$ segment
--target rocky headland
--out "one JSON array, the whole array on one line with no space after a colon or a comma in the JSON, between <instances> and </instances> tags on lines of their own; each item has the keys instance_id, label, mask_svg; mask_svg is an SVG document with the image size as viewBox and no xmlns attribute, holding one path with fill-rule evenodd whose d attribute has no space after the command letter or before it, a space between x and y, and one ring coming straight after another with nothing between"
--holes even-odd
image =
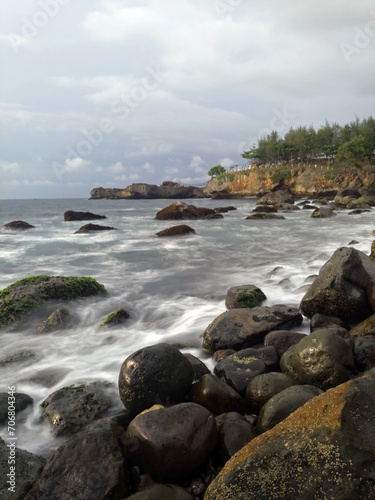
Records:
<instances>
[{"instance_id":1,"label":"rocky headland","mask_svg":"<svg viewBox=\"0 0 375 500\"><path fill-rule=\"evenodd\" d=\"M155 199L160 198L171 199L204 198L209 196L205 193L202 188L191 186L182 186L181 184L173 182L165 181L160 186L144 183L135 183L123 189L113 188L94 188L90 193L90 199Z\"/></svg>"}]
</instances>

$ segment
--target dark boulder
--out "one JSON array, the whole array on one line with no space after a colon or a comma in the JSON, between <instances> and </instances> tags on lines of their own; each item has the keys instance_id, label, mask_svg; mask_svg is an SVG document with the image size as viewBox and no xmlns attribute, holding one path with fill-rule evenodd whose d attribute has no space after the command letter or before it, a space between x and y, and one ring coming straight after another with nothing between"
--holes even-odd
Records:
<instances>
[{"instance_id":1,"label":"dark boulder","mask_svg":"<svg viewBox=\"0 0 375 500\"><path fill-rule=\"evenodd\" d=\"M88 223L73 233L76 234L85 234L95 232L107 231L112 230L116 230L116 228L108 226L103 226L96 224Z\"/></svg>"},{"instance_id":2,"label":"dark boulder","mask_svg":"<svg viewBox=\"0 0 375 500\"><path fill-rule=\"evenodd\" d=\"M49 333L55 331L62 330L69 327L71 320L71 315L67 309L61 308L63 309L58 309L51 314L48 318L39 325L37 329L38 333Z\"/></svg>"},{"instance_id":3,"label":"dark boulder","mask_svg":"<svg viewBox=\"0 0 375 500\"><path fill-rule=\"evenodd\" d=\"M237 210L237 208L233 206L228 206L224 207L218 207L214 208L214 211L218 213L228 213L226 212Z\"/></svg>"},{"instance_id":4,"label":"dark boulder","mask_svg":"<svg viewBox=\"0 0 375 500\"><path fill-rule=\"evenodd\" d=\"M96 214L89 212L80 212L69 210L64 213L64 220L67 221L75 221L90 220L94 220L105 219L108 217L101 215Z\"/></svg>"},{"instance_id":5,"label":"dark boulder","mask_svg":"<svg viewBox=\"0 0 375 500\"><path fill-rule=\"evenodd\" d=\"M268 333L264 338L264 346L273 346L280 357L292 346L296 344L307 335L301 333L284 330L276 330Z\"/></svg>"},{"instance_id":6,"label":"dark boulder","mask_svg":"<svg viewBox=\"0 0 375 500\"><path fill-rule=\"evenodd\" d=\"M354 356L356 368L360 371L365 371L375 367L375 335L370 335L363 337L358 337L354 339Z\"/></svg>"},{"instance_id":7,"label":"dark boulder","mask_svg":"<svg viewBox=\"0 0 375 500\"><path fill-rule=\"evenodd\" d=\"M264 213L276 213L278 210L274 206L270 205L257 205L252 211L252 212L259 213L259 212Z\"/></svg>"},{"instance_id":8,"label":"dark boulder","mask_svg":"<svg viewBox=\"0 0 375 500\"><path fill-rule=\"evenodd\" d=\"M306 403L310 399L323 393L323 391L315 386L307 385L292 385L271 397L264 405L261 409L257 425L257 432L262 433L268 431L291 414L293 412Z\"/></svg>"},{"instance_id":9,"label":"dark boulder","mask_svg":"<svg viewBox=\"0 0 375 500\"><path fill-rule=\"evenodd\" d=\"M118 441L122 431L120 426L114 429L102 428L82 431L74 435L58 448L43 470L39 478L24 500L58 500L66 499L95 500L122 499L130 494L130 479Z\"/></svg>"},{"instance_id":10,"label":"dark boulder","mask_svg":"<svg viewBox=\"0 0 375 500\"><path fill-rule=\"evenodd\" d=\"M327 218L332 217L337 215L332 209L325 207L320 207L312 212L311 217L314 218Z\"/></svg>"},{"instance_id":11,"label":"dark boulder","mask_svg":"<svg viewBox=\"0 0 375 500\"><path fill-rule=\"evenodd\" d=\"M195 500L196 497L192 495L189 491L182 487L174 484L167 484L155 483L150 485L138 492L126 498L126 500Z\"/></svg>"},{"instance_id":12,"label":"dark boulder","mask_svg":"<svg viewBox=\"0 0 375 500\"><path fill-rule=\"evenodd\" d=\"M262 291L261 289L253 285L242 285L229 288L226 295L226 301L225 301L227 309L248 308L259 306L267 299L266 295Z\"/></svg>"},{"instance_id":13,"label":"dark boulder","mask_svg":"<svg viewBox=\"0 0 375 500\"><path fill-rule=\"evenodd\" d=\"M298 310L294 308L282 305L276 305L269 307L260 307L237 309L232 309L223 313L213 320L203 334L203 348L209 350L214 351L222 349L231 349L238 350L253 346L261 342L266 334L272 330L285 329L302 324L302 317Z\"/></svg>"},{"instance_id":14,"label":"dark boulder","mask_svg":"<svg viewBox=\"0 0 375 500\"><path fill-rule=\"evenodd\" d=\"M99 328L108 327L115 327L122 324L126 322L130 317L129 312L124 309L121 308L117 309L111 313L100 323Z\"/></svg>"},{"instance_id":15,"label":"dark boulder","mask_svg":"<svg viewBox=\"0 0 375 500\"><path fill-rule=\"evenodd\" d=\"M285 352L280 361L280 365L282 372L289 375L301 384L313 385L324 390L329 389L346 381L352 377L355 370L355 366L353 352L353 341L349 334L346 330L339 327L330 327L316 330Z\"/></svg>"},{"instance_id":16,"label":"dark boulder","mask_svg":"<svg viewBox=\"0 0 375 500\"><path fill-rule=\"evenodd\" d=\"M197 207L193 205L189 205L183 202L179 201L166 207L158 212L155 217L158 220L167 220L202 219L206 216L211 214L215 214L215 211L212 209L201 207Z\"/></svg>"},{"instance_id":17,"label":"dark boulder","mask_svg":"<svg viewBox=\"0 0 375 500\"><path fill-rule=\"evenodd\" d=\"M234 411L222 414L215 418L218 432L217 443L214 453L214 458L221 467L239 450L257 436L258 433L256 431L249 421Z\"/></svg>"},{"instance_id":18,"label":"dark boulder","mask_svg":"<svg viewBox=\"0 0 375 500\"><path fill-rule=\"evenodd\" d=\"M288 189L279 189L272 192L268 193L264 195L257 201L257 205L275 205L280 203L284 203L293 204L294 202L294 197Z\"/></svg>"},{"instance_id":19,"label":"dark boulder","mask_svg":"<svg viewBox=\"0 0 375 500\"><path fill-rule=\"evenodd\" d=\"M324 328L332 326L339 326L348 330L348 326L346 322L339 318L319 313L315 313L312 317L310 323L310 330L311 332L315 330L320 328Z\"/></svg>"},{"instance_id":20,"label":"dark boulder","mask_svg":"<svg viewBox=\"0 0 375 500\"><path fill-rule=\"evenodd\" d=\"M184 353L185 358L188 360L192 367L194 371L194 380L200 380L204 375L209 374L211 373L209 369L206 365L205 363L195 356L190 353Z\"/></svg>"},{"instance_id":21,"label":"dark boulder","mask_svg":"<svg viewBox=\"0 0 375 500\"><path fill-rule=\"evenodd\" d=\"M52 427L52 436L69 436L82 430L93 421L102 417L113 405L113 398L110 397L110 388L114 393L112 384L101 382L94 382L87 384L81 384L73 385L59 389L48 396L41 404L42 417L49 421Z\"/></svg>"},{"instance_id":22,"label":"dark boulder","mask_svg":"<svg viewBox=\"0 0 375 500\"><path fill-rule=\"evenodd\" d=\"M178 401L182 401L191 386L195 376L193 367L183 354L175 347L168 344L162 343L138 350L125 359L120 370L119 379L119 390L121 399L125 407L132 413L137 413L156 404L164 404Z\"/></svg>"},{"instance_id":23,"label":"dark boulder","mask_svg":"<svg viewBox=\"0 0 375 500\"><path fill-rule=\"evenodd\" d=\"M253 378L263 373L278 370L279 368L279 358L274 348L270 346L261 348L249 348L241 350L217 363L214 369L215 374L236 390L240 394L244 396L247 386Z\"/></svg>"},{"instance_id":24,"label":"dark boulder","mask_svg":"<svg viewBox=\"0 0 375 500\"><path fill-rule=\"evenodd\" d=\"M15 447L16 440L9 440L5 441L0 437L0 496L2 500L25 500L26 494L37 480L41 473L46 461L44 458L21 449Z\"/></svg>"},{"instance_id":25,"label":"dark boulder","mask_svg":"<svg viewBox=\"0 0 375 500\"><path fill-rule=\"evenodd\" d=\"M335 195L334 200L335 203L340 204L347 205L351 200L355 200L361 197L361 194L359 190L354 188L347 188L345 189L340 191Z\"/></svg>"},{"instance_id":26,"label":"dark boulder","mask_svg":"<svg viewBox=\"0 0 375 500\"><path fill-rule=\"evenodd\" d=\"M24 221L18 220L17 221L13 221L8 223L3 226L4 229L14 231L21 231L31 229L36 227Z\"/></svg>"},{"instance_id":27,"label":"dark boulder","mask_svg":"<svg viewBox=\"0 0 375 500\"><path fill-rule=\"evenodd\" d=\"M255 213L252 215L247 216L245 220L254 220L273 219L285 219L285 217L280 215L278 215L271 213Z\"/></svg>"},{"instance_id":28,"label":"dark boulder","mask_svg":"<svg viewBox=\"0 0 375 500\"><path fill-rule=\"evenodd\" d=\"M234 411L243 414L245 409L245 404L243 398L234 389L214 375L210 374L205 374L197 383L192 386L190 394L190 398L192 402L199 404L207 409L216 416L227 412Z\"/></svg>"},{"instance_id":29,"label":"dark boulder","mask_svg":"<svg viewBox=\"0 0 375 500\"><path fill-rule=\"evenodd\" d=\"M252 413L258 414L262 407L267 401L280 392L292 386L297 384L294 379L284 373L276 372L269 372L257 376L251 380L246 389L245 401L248 408Z\"/></svg>"},{"instance_id":30,"label":"dark boulder","mask_svg":"<svg viewBox=\"0 0 375 500\"><path fill-rule=\"evenodd\" d=\"M331 258L324 265L321 269L318 276L302 299L300 305L303 314L309 318L318 313L358 322L372 314L367 295L366 286L371 280L375 280L375 262L365 254L351 247L342 247L335 251Z\"/></svg>"},{"instance_id":31,"label":"dark boulder","mask_svg":"<svg viewBox=\"0 0 375 500\"><path fill-rule=\"evenodd\" d=\"M52 303L86 297L94 296L106 293L104 286L98 283L95 279L88 277L79 277L67 276L69 277L40 275L26 278L19 280L0 292L0 328L9 325L20 326L26 318L42 306Z\"/></svg>"},{"instance_id":32,"label":"dark boulder","mask_svg":"<svg viewBox=\"0 0 375 500\"><path fill-rule=\"evenodd\" d=\"M16 421L19 422L20 420L20 412L28 408L33 406L33 399L29 395L22 393L14 393L15 401L11 400L12 402L12 411L14 411L16 416ZM8 409L10 409L10 405L8 399L11 396L6 392L0 394L0 425L5 425L8 421Z\"/></svg>"},{"instance_id":33,"label":"dark boulder","mask_svg":"<svg viewBox=\"0 0 375 500\"><path fill-rule=\"evenodd\" d=\"M224 218L222 214L220 213L218 213L214 212L216 213L206 215L202 218L205 220L222 219Z\"/></svg>"},{"instance_id":34,"label":"dark boulder","mask_svg":"<svg viewBox=\"0 0 375 500\"><path fill-rule=\"evenodd\" d=\"M129 425L122 440L126 455L131 462L139 467L142 472L148 472L156 481L167 482L178 482L187 480L191 475L195 471L208 459L216 444L217 430L214 416L206 409L196 403L183 403L167 408L151 409L136 416Z\"/></svg>"},{"instance_id":35,"label":"dark boulder","mask_svg":"<svg viewBox=\"0 0 375 500\"><path fill-rule=\"evenodd\" d=\"M375 450L373 444L375 440L375 397L373 388L375 383L375 369L361 377L350 381L311 399L282 422L254 439L238 452L225 466L209 487L205 495L204 500L225 500L248 499L309 500L329 498L336 499L375 499L375 485L374 474Z\"/></svg>"},{"instance_id":36,"label":"dark boulder","mask_svg":"<svg viewBox=\"0 0 375 500\"><path fill-rule=\"evenodd\" d=\"M177 225L158 232L155 236L161 237L176 236L190 234L196 234L195 230L190 227L187 225Z\"/></svg>"}]
</instances>

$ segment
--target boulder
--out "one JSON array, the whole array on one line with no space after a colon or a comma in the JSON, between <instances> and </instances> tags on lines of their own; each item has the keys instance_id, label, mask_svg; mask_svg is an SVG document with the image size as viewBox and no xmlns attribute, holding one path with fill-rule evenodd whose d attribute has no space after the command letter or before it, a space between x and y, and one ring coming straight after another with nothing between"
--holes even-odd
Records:
<instances>
[{"instance_id":1,"label":"boulder","mask_svg":"<svg viewBox=\"0 0 375 500\"><path fill-rule=\"evenodd\" d=\"M34 351L27 349L22 349L0 359L0 367L6 367L17 363L21 363L24 365L29 364L34 362L36 358L36 354Z\"/></svg>"},{"instance_id":2,"label":"boulder","mask_svg":"<svg viewBox=\"0 0 375 500\"><path fill-rule=\"evenodd\" d=\"M257 201L257 205L275 205L279 203L286 203L293 204L294 200L293 196L288 189L280 189L275 191L265 194Z\"/></svg>"},{"instance_id":3,"label":"boulder","mask_svg":"<svg viewBox=\"0 0 375 500\"><path fill-rule=\"evenodd\" d=\"M291 414L293 412L306 403L310 399L323 393L323 391L315 386L307 385L292 385L271 397L262 407L259 416L257 424L257 432L262 433L268 431Z\"/></svg>"},{"instance_id":4,"label":"boulder","mask_svg":"<svg viewBox=\"0 0 375 500\"><path fill-rule=\"evenodd\" d=\"M148 472L156 481L165 482L178 482L185 481L208 459L216 444L217 434L215 418L208 410L195 403L183 403L173 406L144 412L135 417L128 427L122 440L127 458L144 472Z\"/></svg>"},{"instance_id":5,"label":"boulder","mask_svg":"<svg viewBox=\"0 0 375 500\"><path fill-rule=\"evenodd\" d=\"M195 356L190 353L184 353L185 358L187 359L193 368L194 372L194 380L200 380L205 374L209 374L211 373L209 369L205 364L205 363Z\"/></svg>"},{"instance_id":6,"label":"boulder","mask_svg":"<svg viewBox=\"0 0 375 500\"><path fill-rule=\"evenodd\" d=\"M240 394L244 396L247 386L253 378L265 372L274 371L279 369L279 358L274 348L270 346L261 348L250 348L244 349L218 362L214 369L215 374L236 390Z\"/></svg>"},{"instance_id":7,"label":"boulder","mask_svg":"<svg viewBox=\"0 0 375 500\"><path fill-rule=\"evenodd\" d=\"M128 320L130 316L129 313L124 309L121 308L117 309L111 313L100 323L99 328L108 327L115 327L124 323Z\"/></svg>"},{"instance_id":8,"label":"boulder","mask_svg":"<svg viewBox=\"0 0 375 500\"><path fill-rule=\"evenodd\" d=\"M66 309L62 308L55 311L44 321L39 325L37 329L38 333L49 333L55 331L62 330L68 327L70 323L71 317L69 311Z\"/></svg>"},{"instance_id":9,"label":"boulder","mask_svg":"<svg viewBox=\"0 0 375 500\"><path fill-rule=\"evenodd\" d=\"M196 234L195 230L193 229L187 225L177 225L158 232L157 234L155 235L159 237L176 236L190 234Z\"/></svg>"},{"instance_id":10,"label":"boulder","mask_svg":"<svg viewBox=\"0 0 375 500\"><path fill-rule=\"evenodd\" d=\"M189 205L183 202L179 201L168 206L161 210L156 214L155 219L160 220L167 220L202 219L206 216L210 214L215 214L215 211L212 209L201 207L197 207L193 205Z\"/></svg>"},{"instance_id":11,"label":"boulder","mask_svg":"<svg viewBox=\"0 0 375 500\"><path fill-rule=\"evenodd\" d=\"M197 383L193 384L190 394L190 398L192 402L199 404L207 409L215 415L220 415L220 414L232 411L243 414L245 410L245 404L243 398L234 389L214 375L210 374L205 374Z\"/></svg>"},{"instance_id":12,"label":"boulder","mask_svg":"<svg viewBox=\"0 0 375 500\"><path fill-rule=\"evenodd\" d=\"M312 212L311 217L314 218L327 218L332 217L337 215L332 209L325 207L320 207Z\"/></svg>"},{"instance_id":13,"label":"boulder","mask_svg":"<svg viewBox=\"0 0 375 500\"><path fill-rule=\"evenodd\" d=\"M14 231L19 231L31 229L36 227L24 221L18 220L17 221L13 221L8 223L3 226L4 229Z\"/></svg>"},{"instance_id":14,"label":"boulder","mask_svg":"<svg viewBox=\"0 0 375 500\"><path fill-rule=\"evenodd\" d=\"M375 335L370 335L365 337L358 337L354 339L354 356L356 368L360 371L365 371L375 367Z\"/></svg>"},{"instance_id":15,"label":"boulder","mask_svg":"<svg viewBox=\"0 0 375 500\"><path fill-rule=\"evenodd\" d=\"M29 493L25 496L23 500L43 500L66 499L95 500L120 499L130 495L130 476L125 464L118 441L122 429L119 425L116 429L99 428L80 432L74 435L58 448L43 470L39 478Z\"/></svg>"},{"instance_id":16,"label":"boulder","mask_svg":"<svg viewBox=\"0 0 375 500\"><path fill-rule=\"evenodd\" d=\"M164 404L183 400L191 386L195 376L193 367L187 359L176 347L163 343L140 349L125 359L120 370L119 379L119 390L121 399L127 410L133 413L137 413L157 403Z\"/></svg>"},{"instance_id":17,"label":"boulder","mask_svg":"<svg viewBox=\"0 0 375 500\"><path fill-rule=\"evenodd\" d=\"M348 329L348 326L346 322L339 318L319 313L315 313L312 317L310 323L310 330L311 332L317 329L325 327L334 326L339 326L343 328Z\"/></svg>"},{"instance_id":18,"label":"boulder","mask_svg":"<svg viewBox=\"0 0 375 500\"><path fill-rule=\"evenodd\" d=\"M277 372L269 372L257 376L251 380L246 389L245 400L247 406L251 413L259 414L262 407L267 401L280 392L298 383L291 377L283 373Z\"/></svg>"},{"instance_id":19,"label":"boulder","mask_svg":"<svg viewBox=\"0 0 375 500\"><path fill-rule=\"evenodd\" d=\"M273 346L280 357L292 346L296 344L307 335L301 333L288 331L289 330L275 330L277 331L272 331L266 334L263 341L265 346Z\"/></svg>"},{"instance_id":20,"label":"boulder","mask_svg":"<svg viewBox=\"0 0 375 500\"><path fill-rule=\"evenodd\" d=\"M269 307L256 307L249 309L232 309L223 313L214 319L204 332L203 337L203 348L214 352L221 349L231 349L238 350L253 346L261 342L266 334L272 330L285 329L302 324L302 316L296 308L280 305L276 305Z\"/></svg>"},{"instance_id":21,"label":"boulder","mask_svg":"<svg viewBox=\"0 0 375 500\"><path fill-rule=\"evenodd\" d=\"M155 483L150 485L138 492L128 497L127 496L127 500L195 500L196 497L192 495L189 491L182 487L174 484L167 484Z\"/></svg>"},{"instance_id":22,"label":"boulder","mask_svg":"<svg viewBox=\"0 0 375 500\"><path fill-rule=\"evenodd\" d=\"M228 213L226 212L237 210L237 208L233 206L227 206L223 207L218 207L214 208L214 211L218 213Z\"/></svg>"},{"instance_id":23,"label":"boulder","mask_svg":"<svg viewBox=\"0 0 375 500\"><path fill-rule=\"evenodd\" d=\"M256 307L261 305L261 303L267 299L266 295L262 291L261 289L253 285L240 285L228 289L225 302L227 309L248 308Z\"/></svg>"},{"instance_id":24,"label":"boulder","mask_svg":"<svg viewBox=\"0 0 375 500\"><path fill-rule=\"evenodd\" d=\"M65 436L70 436L82 430L95 420L100 418L113 406L112 399L109 394L111 384L102 382L94 382L87 384L81 384L73 385L59 389L51 394L41 403L42 417L50 422L52 429L52 437Z\"/></svg>"},{"instance_id":25,"label":"boulder","mask_svg":"<svg viewBox=\"0 0 375 500\"><path fill-rule=\"evenodd\" d=\"M253 212L260 213L258 212L265 213L276 213L278 210L274 206L270 205L258 205L251 211Z\"/></svg>"},{"instance_id":26,"label":"boulder","mask_svg":"<svg viewBox=\"0 0 375 500\"><path fill-rule=\"evenodd\" d=\"M365 254L351 247L342 247L335 251L331 258L322 267L318 276L302 299L300 305L303 314L310 318L317 313L333 316L345 320L358 322L371 315L372 311L369 304L366 289L367 284L375 278L375 262Z\"/></svg>"},{"instance_id":27,"label":"boulder","mask_svg":"<svg viewBox=\"0 0 375 500\"><path fill-rule=\"evenodd\" d=\"M202 218L205 220L222 219L224 218L222 214L220 213L218 213L214 212L216 213L206 215Z\"/></svg>"},{"instance_id":28,"label":"boulder","mask_svg":"<svg viewBox=\"0 0 375 500\"><path fill-rule=\"evenodd\" d=\"M96 224L88 223L73 233L76 234L85 234L95 232L107 231L112 230L116 230L116 228L108 226L104 226Z\"/></svg>"},{"instance_id":29,"label":"boulder","mask_svg":"<svg viewBox=\"0 0 375 500\"><path fill-rule=\"evenodd\" d=\"M258 433L256 431L249 421L238 413L234 411L222 414L216 417L216 422L218 434L217 437L217 444L214 453L214 457L217 463L222 466L239 450L257 436Z\"/></svg>"},{"instance_id":30,"label":"boulder","mask_svg":"<svg viewBox=\"0 0 375 500\"><path fill-rule=\"evenodd\" d=\"M355 366L353 352L353 341L347 331L340 327L330 327L316 330L285 352L280 361L280 366L282 371L296 380L301 384L313 385L322 389L326 390L346 381L354 375Z\"/></svg>"},{"instance_id":31,"label":"boulder","mask_svg":"<svg viewBox=\"0 0 375 500\"><path fill-rule=\"evenodd\" d=\"M75 221L90 220L94 220L105 219L108 217L101 215L96 214L89 212L80 212L69 210L64 213L64 220L67 221Z\"/></svg>"},{"instance_id":32,"label":"boulder","mask_svg":"<svg viewBox=\"0 0 375 500\"><path fill-rule=\"evenodd\" d=\"M373 388L375 383L375 368L361 377L334 388L310 400L275 427L255 438L226 463L221 472L210 485L203 500L271 499L286 500L345 499L368 499L375 498L375 473L372 465L375 461L375 450L373 445L375 438L375 397Z\"/></svg>"},{"instance_id":33,"label":"boulder","mask_svg":"<svg viewBox=\"0 0 375 500\"><path fill-rule=\"evenodd\" d=\"M269 219L285 219L285 217L284 216L278 215L271 213L255 213L255 214L247 216L245 220L250 220Z\"/></svg>"},{"instance_id":34,"label":"boulder","mask_svg":"<svg viewBox=\"0 0 375 500\"><path fill-rule=\"evenodd\" d=\"M354 199L355 200L361 197L361 194L359 190L354 188L347 188L340 191L335 195L334 200L335 203L346 205L349 201Z\"/></svg>"},{"instance_id":35,"label":"boulder","mask_svg":"<svg viewBox=\"0 0 375 500\"><path fill-rule=\"evenodd\" d=\"M21 449L15 447L16 441L4 440L0 437L0 496L2 500L24 500L27 493L39 477L46 462L44 458Z\"/></svg>"},{"instance_id":36,"label":"boulder","mask_svg":"<svg viewBox=\"0 0 375 500\"><path fill-rule=\"evenodd\" d=\"M19 280L0 292L0 327L8 326L21 326L25 319L30 317L30 314L46 304L86 297L94 296L106 293L105 287L92 278L88 277L72 277L38 275Z\"/></svg>"},{"instance_id":37,"label":"boulder","mask_svg":"<svg viewBox=\"0 0 375 500\"><path fill-rule=\"evenodd\" d=\"M13 403L17 424L20 420L20 413L27 408L33 406L33 399L29 395L22 393L14 393L12 397L15 397L14 405ZM11 409L8 400L9 396L8 392L0 392L0 425L5 425L8 421L8 408Z\"/></svg>"}]
</instances>

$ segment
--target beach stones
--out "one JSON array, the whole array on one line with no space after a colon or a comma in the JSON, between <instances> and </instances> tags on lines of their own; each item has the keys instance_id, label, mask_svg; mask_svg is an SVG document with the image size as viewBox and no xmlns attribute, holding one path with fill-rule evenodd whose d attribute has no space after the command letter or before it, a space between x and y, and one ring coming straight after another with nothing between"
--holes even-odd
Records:
<instances>
[{"instance_id":1,"label":"beach stones","mask_svg":"<svg viewBox=\"0 0 375 500\"><path fill-rule=\"evenodd\" d=\"M298 383L291 378L291 377L283 373L277 372L269 372L257 376L251 380L246 389L246 394L245 396L246 404L250 412L258 414L262 407L267 401L280 392Z\"/></svg>"},{"instance_id":2,"label":"beach stones","mask_svg":"<svg viewBox=\"0 0 375 500\"><path fill-rule=\"evenodd\" d=\"M167 482L179 482L185 480L208 459L216 444L217 432L215 419L211 412L196 403L182 403L168 408L152 409L135 417L128 427L122 441L126 455L132 463L140 467L141 471L148 471L156 481Z\"/></svg>"},{"instance_id":3,"label":"beach stones","mask_svg":"<svg viewBox=\"0 0 375 500\"><path fill-rule=\"evenodd\" d=\"M194 402L203 406L216 415L232 411L244 414L245 406L243 398L231 387L216 376L209 374L205 374L197 383L192 386L190 394L190 399Z\"/></svg>"},{"instance_id":4,"label":"beach stones","mask_svg":"<svg viewBox=\"0 0 375 500\"><path fill-rule=\"evenodd\" d=\"M121 399L125 407L131 412L137 413L156 404L164 404L181 401L189 390L195 377L194 369L186 357L175 347L168 344L162 343L156 345L140 349L125 359L120 370L119 379L119 390Z\"/></svg>"}]
</instances>

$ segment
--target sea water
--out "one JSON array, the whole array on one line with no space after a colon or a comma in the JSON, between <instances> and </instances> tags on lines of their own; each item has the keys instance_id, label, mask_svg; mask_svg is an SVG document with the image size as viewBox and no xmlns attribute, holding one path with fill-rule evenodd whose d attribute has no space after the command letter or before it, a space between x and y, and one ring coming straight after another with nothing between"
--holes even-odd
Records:
<instances>
[{"instance_id":1,"label":"sea water","mask_svg":"<svg viewBox=\"0 0 375 500\"><path fill-rule=\"evenodd\" d=\"M0 290L22 278L35 275L91 276L104 285L109 293L99 300L84 299L69 303L66 307L78 317L73 328L46 334L39 334L34 327L21 332L0 331L0 360L22 349L31 351L36 355L27 361L0 368L1 391L6 392L8 386L16 386L16 391L29 394L34 400L34 407L25 420L17 424L17 446L48 457L60 441L51 439L49 424L40 420L39 405L53 391L71 384L98 380L111 382L116 386L121 365L125 358L140 348L162 342L174 343L184 352L191 352L212 368L210 356L201 349L202 334L211 321L225 310L225 296L229 287L250 283L261 288L267 296L266 305L283 304L297 307L308 285L337 248L351 244L369 255L375 223L372 211L350 216L347 210L338 211L337 216L326 219L312 219L310 210L289 211L282 214L286 220L245 220L257 204L255 199L222 200L199 199L186 202L211 208L232 205L237 209L224 214L224 219L181 221L160 221L155 219L156 213L174 201L168 200L107 200L57 199L53 200L0 200L0 227L13 220L25 220L36 228L18 233L0 229ZM66 210L89 211L108 217L93 223L111 226L118 230L87 234L74 234L86 221L65 222L63 215ZM130 313L130 319L122 325L111 329L99 329L98 325L111 312L121 306ZM155 236L156 232L180 223L186 223L197 232L191 236L160 238ZM308 333L307 321L295 330ZM6 437L6 429L0 429L0 435ZM122 405L118 397L118 409Z\"/></svg>"}]
</instances>

